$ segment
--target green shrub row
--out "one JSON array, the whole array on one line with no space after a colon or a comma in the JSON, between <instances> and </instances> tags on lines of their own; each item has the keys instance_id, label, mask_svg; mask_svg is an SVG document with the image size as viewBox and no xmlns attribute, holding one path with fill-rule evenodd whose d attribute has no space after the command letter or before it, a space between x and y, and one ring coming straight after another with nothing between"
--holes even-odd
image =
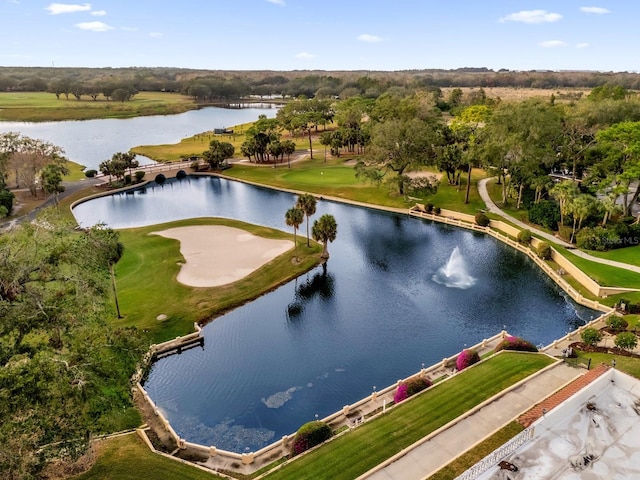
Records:
<instances>
[{"instance_id":1,"label":"green shrub row","mask_svg":"<svg viewBox=\"0 0 640 480\"><path fill-rule=\"evenodd\" d=\"M433 203L428 203L425 205L425 209L427 213L433 213L439 215L441 212L441 208L433 205Z\"/></svg>"},{"instance_id":2,"label":"green shrub row","mask_svg":"<svg viewBox=\"0 0 640 480\"><path fill-rule=\"evenodd\" d=\"M636 333L634 332L627 331L629 324L625 318L619 316L613 315L606 319L606 325L609 331L617 334L614 341L616 347L626 350L632 350L638 345L638 339ZM602 332L594 328L590 327L583 330L581 337L583 343L590 346L595 346L602 340L603 336Z\"/></svg>"}]
</instances>

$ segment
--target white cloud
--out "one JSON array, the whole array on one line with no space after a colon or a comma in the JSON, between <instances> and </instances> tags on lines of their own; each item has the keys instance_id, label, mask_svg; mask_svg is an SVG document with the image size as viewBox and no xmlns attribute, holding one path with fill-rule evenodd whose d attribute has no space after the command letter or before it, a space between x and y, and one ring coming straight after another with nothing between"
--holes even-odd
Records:
<instances>
[{"instance_id":1,"label":"white cloud","mask_svg":"<svg viewBox=\"0 0 640 480\"><path fill-rule=\"evenodd\" d=\"M284 0L266 0L270 3L280 6L286 6L286 4Z\"/></svg>"},{"instance_id":2,"label":"white cloud","mask_svg":"<svg viewBox=\"0 0 640 480\"><path fill-rule=\"evenodd\" d=\"M557 40L551 40L547 41L544 41L539 43L539 47L540 46L544 48L552 48L566 46L566 42Z\"/></svg>"},{"instance_id":3,"label":"white cloud","mask_svg":"<svg viewBox=\"0 0 640 480\"><path fill-rule=\"evenodd\" d=\"M583 49L583 48L587 48L591 45L590 44L586 42L581 42L583 43L578 43L576 46L576 48Z\"/></svg>"},{"instance_id":4,"label":"white cloud","mask_svg":"<svg viewBox=\"0 0 640 480\"><path fill-rule=\"evenodd\" d=\"M366 34L362 34L357 37L358 40L365 42L374 43L382 41L382 39L381 38L374 35Z\"/></svg>"},{"instance_id":5,"label":"white cloud","mask_svg":"<svg viewBox=\"0 0 640 480\"><path fill-rule=\"evenodd\" d=\"M149 36L155 38L163 36L163 33L159 32L151 32L150 31Z\"/></svg>"},{"instance_id":6,"label":"white cloud","mask_svg":"<svg viewBox=\"0 0 640 480\"><path fill-rule=\"evenodd\" d=\"M95 10L97 11L92 11L90 12L92 16L103 16L107 14L108 13L104 10Z\"/></svg>"},{"instance_id":7,"label":"white cloud","mask_svg":"<svg viewBox=\"0 0 640 480\"><path fill-rule=\"evenodd\" d=\"M580 10L585 13L600 14L606 14L611 13L610 10L609 10L605 8L592 6L593 7L581 7Z\"/></svg>"},{"instance_id":8,"label":"white cloud","mask_svg":"<svg viewBox=\"0 0 640 480\"><path fill-rule=\"evenodd\" d=\"M296 58L305 59L311 59L315 58L315 55L306 52L302 52L295 55Z\"/></svg>"},{"instance_id":9,"label":"white cloud","mask_svg":"<svg viewBox=\"0 0 640 480\"><path fill-rule=\"evenodd\" d=\"M67 13L72 13L86 11L91 11L91 4L87 3L81 5L79 4L69 4L53 3L44 9L48 10L51 15L55 15Z\"/></svg>"},{"instance_id":10,"label":"white cloud","mask_svg":"<svg viewBox=\"0 0 640 480\"><path fill-rule=\"evenodd\" d=\"M98 21L92 22L83 22L74 25L81 30L87 30L89 31L102 32L114 29L114 28L102 22Z\"/></svg>"},{"instance_id":11,"label":"white cloud","mask_svg":"<svg viewBox=\"0 0 640 480\"><path fill-rule=\"evenodd\" d=\"M500 19L499 22L506 22L510 21L527 23L532 24L549 23L558 21L562 19L562 15L555 13L551 13L544 10L532 10L528 11L522 11L510 14Z\"/></svg>"}]
</instances>

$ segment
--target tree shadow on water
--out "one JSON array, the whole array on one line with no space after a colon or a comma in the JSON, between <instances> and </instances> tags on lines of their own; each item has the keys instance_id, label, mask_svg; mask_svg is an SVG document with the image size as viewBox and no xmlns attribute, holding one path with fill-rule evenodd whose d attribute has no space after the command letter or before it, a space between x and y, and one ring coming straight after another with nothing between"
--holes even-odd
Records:
<instances>
[{"instance_id":1,"label":"tree shadow on water","mask_svg":"<svg viewBox=\"0 0 640 480\"><path fill-rule=\"evenodd\" d=\"M294 300L287 305L287 318L289 322L297 321L300 316L303 312L306 304L310 302L315 298L318 297L324 300L332 298L334 294L334 290L335 278L327 271L326 262L322 267L322 271L315 273L312 277L307 276L306 280L299 284L296 278L295 296Z\"/></svg>"}]
</instances>

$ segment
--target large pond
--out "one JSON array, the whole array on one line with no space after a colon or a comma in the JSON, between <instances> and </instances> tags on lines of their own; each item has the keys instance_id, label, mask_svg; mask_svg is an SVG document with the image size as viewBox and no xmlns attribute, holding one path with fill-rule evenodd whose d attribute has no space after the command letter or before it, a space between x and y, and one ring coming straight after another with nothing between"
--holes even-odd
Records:
<instances>
[{"instance_id":1,"label":"large pond","mask_svg":"<svg viewBox=\"0 0 640 480\"><path fill-rule=\"evenodd\" d=\"M256 107L242 108L227 108L209 107L174 115L145 116L127 119L102 119L78 121L44 122L33 123L29 122L0 122L0 133L17 132L30 137L44 140L63 148L68 159L84 166L88 169L99 169L100 163L111 158L114 153L125 152L138 145L152 145L177 143L184 138L217 128L229 128L233 126L257 120L261 113L273 118L278 110L270 104L260 104ZM154 163L151 159L138 155L137 159L141 165Z\"/></svg>"},{"instance_id":2,"label":"large pond","mask_svg":"<svg viewBox=\"0 0 640 480\"><path fill-rule=\"evenodd\" d=\"M237 452L252 451L295 431L305 422L328 415L370 394L373 387L383 388L421 369L495 334L504 328L537 344L547 344L593 317L594 312L576 305L526 257L488 236L415 218L321 200L315 218L326 213L334 215L338 225L338 239L328 247L331 255L325 271L321 267L209 323L203 330L205 346L163 359L155 363L144 386L180 436L191 441ZM211 177L178 181L129 194L112 195L79 205L73 213L84 226L102 222L116 228L153 224L186 217L207 216L229 217L285 230L284 213L297 199L293 195ZM447 266L461 275L459 285L441 281L441 268Z\"/></svg>"}]
</instances>

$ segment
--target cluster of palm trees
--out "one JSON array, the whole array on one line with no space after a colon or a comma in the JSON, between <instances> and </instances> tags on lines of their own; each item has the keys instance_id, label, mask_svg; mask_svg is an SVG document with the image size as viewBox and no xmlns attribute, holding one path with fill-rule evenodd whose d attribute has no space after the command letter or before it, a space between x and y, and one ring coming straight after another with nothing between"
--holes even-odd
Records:
<instances>
[{"instance_id":1,"label":"cluster of palm trees","mask_svg":"<svg viewBox=\"0 0 640 480\"><path fill-rule=\"evenodd\" d=\"M287 210L285 217L285 221L288 226L292 226L294 231L295 258L297 262L297 246L296 235L298 229L306 217L307 237L307 247L310 247L309 224L309 217L315 214L317 201L315 197L311 194L303 194L299 196L295 206ZM337 224L334 217L329 214L325 214L313 223L311 233L313 240L323 243L323 251L321 256L324 260L329 258L328 247L328 243L335 240L337 233Z\"/></svg>"}]
</instances>

